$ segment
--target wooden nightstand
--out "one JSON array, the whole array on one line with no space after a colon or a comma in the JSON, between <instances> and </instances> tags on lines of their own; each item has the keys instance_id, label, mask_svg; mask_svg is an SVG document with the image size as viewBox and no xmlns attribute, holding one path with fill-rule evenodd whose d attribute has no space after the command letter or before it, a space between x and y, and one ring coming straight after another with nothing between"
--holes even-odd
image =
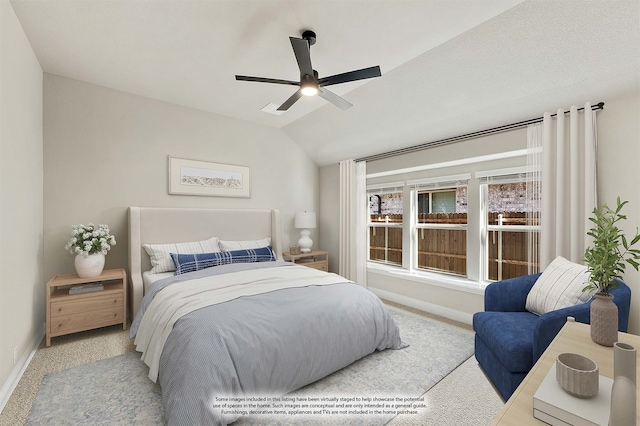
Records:
<instances>
[{"instance_id":1,"label":"wooden nightstand","mask_svg":"<svg viewBox=\"0 0 640 426\"><path fill-rule=\"evenodd\" d=\"M126 318L126 273L124 269L115 269L113 270L105 270L100 276L93 278L81 278L75 274L56 275L46 283L46 347L50 346L52 337L123 323L123 330L127 329ZM103 286L103 290L76 294L68 294L73 286L100 282Z\"/></svg>"},{"instance_id":2,"label":"wooden nightstand","mask_svg":"<svg viewBox=\"0 0 640 426\"><path fill-rule=\"evenodd\" d=\"M324 271L328 271L328 252L316 250L312 250L311 252L298 254L294 255L288 252L282 253L284 260L316 269Z\"/></svg>"}]
</instances>

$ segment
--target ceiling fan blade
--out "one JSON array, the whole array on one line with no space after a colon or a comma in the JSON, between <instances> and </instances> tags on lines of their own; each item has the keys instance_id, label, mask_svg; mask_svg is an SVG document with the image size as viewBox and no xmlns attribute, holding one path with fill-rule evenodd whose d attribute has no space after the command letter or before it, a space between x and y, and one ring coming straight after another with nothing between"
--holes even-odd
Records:
<instances>
[{"instance_id":1,"label":"ceiling fan blade","mask_svg":"<svg viewBox=\"0 0 640 426\"><path fill-rule=\"evenodd\" d=\"M323 87L318 89L318 95L324 99L340 108L340 109L345 110L353 106L353 105L344 99L334 93Z\"/></svg>"},{"instance_id":2,"label":"ceiling fan blade","mask_svg":"<svg viewBox=\"0 0 640 426\"><path fill-rule=\"evenodd\" d=\"M294 52L301 74L302 75L308 75L312 77L314 75L310 57L310 49L309 42L304 39L289 37L293 48Z\"/></svg>"},{"instance_id":3,"label":"ceiling fan blade","mask_svg":"<svg viewBox=\"0 0 640 426\"><path fill-rule=\"evenodd\" d=\"M294 85L298 86L299 82L292 81L288 80L275 79L249 76L236 75L236 80L243 81L259 82L268 83L283 84L290 85Z\"/></svg>"},{"instance_id":4,"label":"ceiling fan blade","mask_svg":"<svg viewBox=\"0 0 640 426\"><path fill-rule=\"evenodd\" d=\"M287 111L302 95L302 93L300 89L299 89L276 110L279 111Z\"/></svg>"},{"instance_id":5,"label":"ceiling fan blade","mask_svg":"<svg viewBox=\"0 0 640 426\"><path fill-rule=\"evenodd\" d=\"M382 74L379 66L376 66L368 68L352 71L318 79L318 86L325 86L337 84L369 78L380 77Z\"/></svg>"}]
</instances>

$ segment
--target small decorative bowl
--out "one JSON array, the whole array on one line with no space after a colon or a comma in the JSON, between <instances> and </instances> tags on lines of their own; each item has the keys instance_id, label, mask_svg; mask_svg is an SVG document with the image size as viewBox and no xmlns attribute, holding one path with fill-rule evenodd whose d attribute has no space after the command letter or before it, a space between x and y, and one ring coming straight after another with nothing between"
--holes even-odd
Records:
<instances>
[{"instance_id":1,"label":"small decorative bowl","mask_svg":"<svg viewBox=\"0 0 640 426\"><path fill-rule=\"evenodd\" d=\"M289 253L293 255L296 255L301 254L301 250L299 246L298 245L294 245L290 247Z\"/></svg>"},{"instance_id":2,"label":"small decorative bowl","mask_svg":"<svg viewBox=\"0 0 640 426\"><path fill-rule=\"evenodd\" d=\"M592 360L579 354L571 353L562 353L557 356L556 363L556 379L560 385L567 393L580 398L590 398L597 395L599 387L599 366Z\"/></svg>"}]
</instances>

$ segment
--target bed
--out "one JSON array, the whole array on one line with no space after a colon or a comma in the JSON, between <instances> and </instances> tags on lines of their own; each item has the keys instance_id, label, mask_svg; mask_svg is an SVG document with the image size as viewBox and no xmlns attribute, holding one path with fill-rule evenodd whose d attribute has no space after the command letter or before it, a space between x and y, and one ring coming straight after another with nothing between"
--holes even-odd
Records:
<instances>
[{"instance_id":1,"label":"bed","mask_svg":"<svg viewBox=\"0 0 640 426\"><path fill-rule=\"evenodd\" d=\"M281 396L314 382L378 350L404 348L400 332L389 311L375 295L357 284L337 275L282 261L280 218L278 210L240 210L183 209L129 207L129 262L133 319L130 334L149 369L149 378L160 384L168 424L193 424L226 425L240 418L240 412L226 410L218 401L224 398ZM143 245L166 248L166 244L174 244L179 249L198 241L198 254L172 254L178 274L158 268L158 257L152 251L152 259ZM207 248L217 246L226 249L217 253L202 253Z\"/></svg>"}]
</instances>

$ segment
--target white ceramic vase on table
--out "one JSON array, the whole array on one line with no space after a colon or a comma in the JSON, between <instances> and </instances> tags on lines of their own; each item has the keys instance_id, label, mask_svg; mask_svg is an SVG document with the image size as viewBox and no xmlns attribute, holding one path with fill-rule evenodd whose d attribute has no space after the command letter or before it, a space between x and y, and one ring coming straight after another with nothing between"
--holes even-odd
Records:
<instances>
[{"instance_id":1,"label":"white ceramic vase on table","mask_svg":"<svg viewBox=\"0 0 640 426\"><path fill-rule=\"evenodd\" d=\"M598 344L611 347L618 339L618 307L613 301L614 296L612 294L596 293L595 298L591 304L590 309L590 332L592 340Z\"/></svg>"},{"instance_id":2,"label":"white ceramic vase on table","mask_svg":"<svg viewBox=\"0 0 640 426\"><path fill-rule=\"evenodd\" d=\"M76 255L75 260L75 267L77 275L82 278L91 278L100 276L104 268L105 260L105 255L101 253L94 253L96 254L84 255L80 254Z\"/></svg>"},{"instance_id":3,"label":"white ceramic vase on table","mask_svg":"<svg viewBox=\"0 0 640 426\"><path fill-rule=\"evenodd\" d=\"M611 402L609 426L636 426L636 394L637 390L636 385L636 349L631 345L617 341L613 346L614 352L614 381L611 394Z\"/></svg>"}]
</instances>

